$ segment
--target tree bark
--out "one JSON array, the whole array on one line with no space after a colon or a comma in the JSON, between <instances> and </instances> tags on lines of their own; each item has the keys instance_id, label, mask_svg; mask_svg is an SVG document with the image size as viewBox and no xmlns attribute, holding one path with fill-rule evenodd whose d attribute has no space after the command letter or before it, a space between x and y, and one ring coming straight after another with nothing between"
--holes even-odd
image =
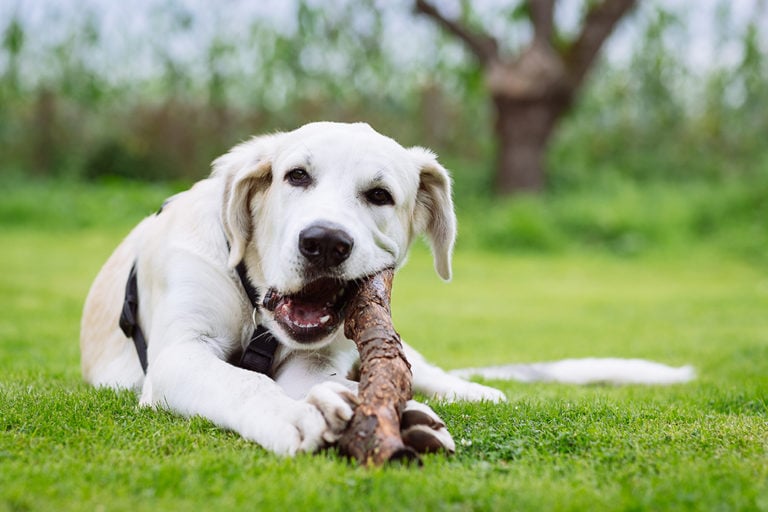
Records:
<instances>
[{"instance_id":1,"label":"tree bark","mask_svg":"<svg viewBox=\"0 0 768 512\"><path fill-rule=\"evenodd\" d=\"M406 403L412 396L412 373L404 353L401 341L391 322L390 299L394 270L388 269L364 280L349 307L345 322L345 336L355 341L360 354L359 404L349 425L338 443L341 452L358 460L361 464L378 466L394 460L420 461L418 454L403 443L400 431L400 419Z\"/></svg>"},{"instance_id":2,"label":"tree bark","mask_svg":"<svg viewBox=\"0 0 768 512\"><path fill-rule=\"evenodd\" d=\"M497 142L496 178L494 184L494 190L499 194L506 195L523 191L534 192L542 190L545 186L545 160L548 144L560 118L570 105L566 97L560 99L542 98L529 100L503 96L495 96L493 100L496 117L494 129Z\"/></svg>"}]
</instances>

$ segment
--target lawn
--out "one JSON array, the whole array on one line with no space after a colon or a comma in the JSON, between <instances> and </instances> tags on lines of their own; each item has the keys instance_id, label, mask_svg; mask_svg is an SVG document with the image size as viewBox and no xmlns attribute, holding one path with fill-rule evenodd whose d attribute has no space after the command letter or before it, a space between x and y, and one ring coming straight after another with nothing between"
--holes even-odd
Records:
<instances>
[{"instance_id":1,"label":"lawn","mask_svg":"<svg viewBox=\"0 0 768 512\"><path fill-rule=\"evenodd\" d=\"M427 456L424 468L361 469L328 452L282 460L201 419L186 420L167 413L137 409L133 394L91 389L80 381L77 344L80 310L91 279L137 215L118 204L102 214L66 201L58 206L60 218L28 218L23 207L0 206L0 504L0 510L535 510L768 510L768 273L764 266L702 243L690 249L659 250L628 258L582 249L545 254L489 252L465 246L456 253L454 282L444 285L433 272L428 252L419 245L395 282L394 317L401 334L430 358L447 368L585 356L642 357L697 367L698 377L693 383L668 387L573 386L492 382L510 398L508 404L434 404L458 443L456 456ZM162 190L135 195L150 205L167 191ZM61 198L52 191L48 209Z\"/></svg>"}]
</instances>

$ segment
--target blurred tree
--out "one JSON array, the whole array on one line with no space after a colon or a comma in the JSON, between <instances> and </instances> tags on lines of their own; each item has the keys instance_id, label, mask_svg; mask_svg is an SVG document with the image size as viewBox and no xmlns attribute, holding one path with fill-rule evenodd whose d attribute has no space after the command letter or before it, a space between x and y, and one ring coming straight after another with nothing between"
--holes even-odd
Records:
<instances>
[{"instance_id":1,"label":"blurred tree","mask_svg":"<svg viewBox=\"0 0 768 512\"><path fill-rule=\"evenodd\" d=\"M278 23L247 0L233 0L232 10L177 0L155 0L123 14L143 21L111 25L107 14L116 6L50 9L39 19L1 10L0 25L0 181L5 173L98 179L112 175L140 179L197 179L205 173L209 162L244 134L289 129L312 120L365 121L407 145L428 143L454 171L459 200L484 199L493 188L489 162L493 160L493 113L509 115L497 122L499 166L531 164L533 182L498 174L496 190L529 190L543 186L545 165L547 191L556 192L626 179L641 182L749 179L768 174L768 114L767 0L755 0L751 9L727 0L711 0L676 6L656 0L640 3L618 58L606 59L587 87L579 87L601 44L633 2L613 0L473 2L469 0L425 0L421 8L437 5L446 21L459 29L441 31L427 16L413 17L407 10L416 0L333 0L293 0L284 3L284 22ZM714 34L702 38L701 23L710 23Z\"/></svg>"},{"instance_id":2,"label":"blurred tree","mask_svg":"<svg viewBox=\"0 0 768 512\"><path fill-rule=\"evenodd\" d=\"M632 9L637 0L612 0L590 1L579 32L573 40L567 41L558 33L554 18L555 0L526 0L517 11L518 16L526 18L533 28L533 36L529 45L512 56L503 55L498 41L487 32L478 30L463 21L446 17L431 3L425 0L415 0L415 11L431 18L449 33L460 39L476 58L483 70L486 87L491 96L496 114L495 129L497 144L496 192L502 194L524 191L539 191L545 186L544 158L547 145L558 122L572 105L584 80L602 46L622 17Z\"/></svg>"}]
</instances>

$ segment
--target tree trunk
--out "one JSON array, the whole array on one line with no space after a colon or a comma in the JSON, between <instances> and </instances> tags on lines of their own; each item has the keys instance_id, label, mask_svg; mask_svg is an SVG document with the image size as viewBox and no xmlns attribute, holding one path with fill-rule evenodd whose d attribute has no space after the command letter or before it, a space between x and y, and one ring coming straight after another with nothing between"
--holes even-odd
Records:
<instances>
[{"instance_id":1,"label":"tree trunk","mask_svg":"<svg viewBox=\"0 0 768 512\"><path fill-rule=\"evenodd\" d=\"M49 88L43 88L38 91L34 114L35 119L34 148L34 165L32 169L37 176L51 176L55 175L59 147L56 133L57 117L57 107L55 94Z\"/></svg>"},{"instance_id":2,"label":"tree trunk","mask_svg":"<svg viewBox=\"0 0 768 512\"><path fill-rule=\"evenodd\" d=\"M495 96L493 100L496 112L495 132L497 147L495 190L498 194L505 195L521 192L537 192L544 188L546 179L544 162L547 146L558 120L567 109L568 103L567 99L554 99L548 96L529 99L511 98L504 96Z\"/></svg>"},{"instance_id":3,"label":"tree trunk","mask_svg":"<svg viewBox=\"0 0 768 512\"><path fill-rule=\"evenodd\" d=\"M533 39L529 47L512 57L506 57L500 53L498 41L487 33L479 31L457 19L446 17L428 0L415 0L414 9L418 12L431 18L447 31L457 37L474 54L486 74L486 85L493 98L497 116L495 128L498 155L495 189L498 194L539 191L545 186L544 157L548 142L559 119L567 110L602 46L622 17L633 8L638 0L607 0L587 2L589 7L578 35L569 42L560 41L555 45L555 0L527 0L526 5L533 30Z\"/></svg>"}]
</instances>

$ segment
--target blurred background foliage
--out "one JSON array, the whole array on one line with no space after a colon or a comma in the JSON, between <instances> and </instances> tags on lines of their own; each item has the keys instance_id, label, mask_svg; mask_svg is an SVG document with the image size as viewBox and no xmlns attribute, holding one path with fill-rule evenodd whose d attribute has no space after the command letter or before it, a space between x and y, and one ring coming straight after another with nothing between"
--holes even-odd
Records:
<instances>
[{"instance_id":1,"label":"blurred background foliage","mask_svg":"<svg viewBox=\"0 0 768 512\"><path fill-rule=\"evenodd\" d=\"M668 2L645 0L619 27L624 57L601 59L549 147L545 193L501 199L493 195L491 174L493 165L492 112L480 69L459 42L413 12L412 2L365 0L266 2L256 7L245 2L187 4L177 0L138 1L141 22L119 13L109 22L110 7L97 3L52 2L33 16L24 15L32 3L18 2L0 17L0 187L15 190L0 202L0 222L24 224L24 213L42 206L34 199L46 182L83 191L94 183L135 181L171 182L173 190L205 176L211 160L251 134L290 129L313 120L364 121L406 145L426 145L436 150L453 173L466 243L496 249L560 250L574 241L632 254L651 246L721 233L724 243L758 257L768 252L768 67L765 1L755 0L747 24L736 23L732 1L719 1L711 14L712 37L730 56L703 65L688 58L684 50L697 43L689 22L698 5L671 8ZM520 14L520 2L445 2L438 3L447 11L463 13L468 24L482 25L513 51L531 34ZM73 193L83 202L88 194Z\"/></svg>"}]
</instances>

